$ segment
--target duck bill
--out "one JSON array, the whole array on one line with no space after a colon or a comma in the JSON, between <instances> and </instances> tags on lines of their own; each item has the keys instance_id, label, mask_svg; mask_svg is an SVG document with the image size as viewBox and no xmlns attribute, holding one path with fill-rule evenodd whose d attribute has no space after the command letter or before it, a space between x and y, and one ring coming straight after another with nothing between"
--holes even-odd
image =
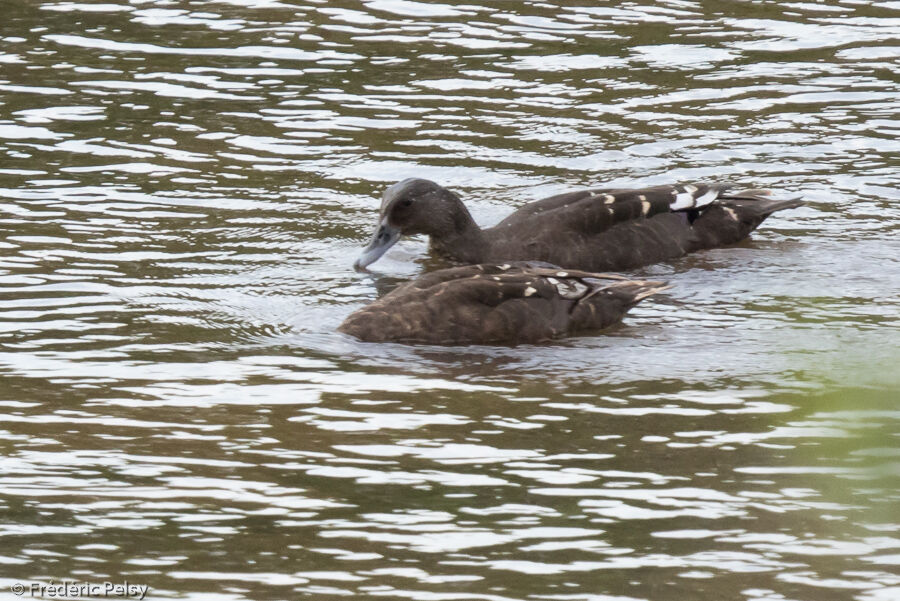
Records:
<instances>
[{"instance_id":1,"label":"duck bill","mask_svg":"<svg viewBox=\"0 0 900 601\"><path fill-rule=\"evenodd\" d=\"M381 222L369 243L364 249L353 265L356 270L362 270L376 261L392 246L398 241L401 235L400 229L392 226L388 223L386 216Z\"/></svg>"}]
</instances>

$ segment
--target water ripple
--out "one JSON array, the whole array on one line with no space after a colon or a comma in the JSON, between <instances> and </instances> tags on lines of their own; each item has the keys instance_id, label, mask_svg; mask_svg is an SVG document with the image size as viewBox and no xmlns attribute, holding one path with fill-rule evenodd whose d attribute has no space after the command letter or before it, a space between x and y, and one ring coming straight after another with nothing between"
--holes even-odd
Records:
<instances>
[{"instance_id":1,"label":"water ripple","mask_svg":"<svg viewBox=\"0 0 900 601\"><path fill-rule=\"evenodd\" d=\"M9 5L3 44L0 194L0 488L0 563L20 579L146 582L159 597L234 599L352 597L594 600L764 599L889 601L898 597L896 404L900 286L897 66L900 2L711 3L665 0L607 6L395 0L326 3L232 0L198 6L152 0L137 3L49 1ZM668 280L673 290L639 306L607 334L534 347L442 347L363 344L334 332L344 316L416 274L439 266L422 239L403 240L368 274L355 273L351 263L373 226L383 186L408 176L433 178L463 196L477 222L492 225L523 203L578 187L651 185L708 178L805 195L806 207L770 218L750 242L640 269L633 275Z\"/></svg>"}]
</instances>

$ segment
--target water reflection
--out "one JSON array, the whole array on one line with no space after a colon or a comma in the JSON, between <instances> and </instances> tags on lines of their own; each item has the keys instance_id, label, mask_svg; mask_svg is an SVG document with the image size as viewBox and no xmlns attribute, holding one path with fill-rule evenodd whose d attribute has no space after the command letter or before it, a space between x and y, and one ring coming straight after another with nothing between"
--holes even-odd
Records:
<instances>
[{"instance_id":1,"label":"water reflection","mask_svg":"<svg viewBox=\"0 0 900 601\"><path fill-rule=\"evenodd\" d=\"M698 3L666 0L617 6L527 3L505 5L397 0L316 3L242 2L13 3L0 36L0 374L0 567L0 588L22 581L126 579L150 585L153 596L225 599L379 597L422 599L784 599L886 601L897 597L897 418L898 209L897 2ZM476 221L487 226L529 201L583 185L632 186L712 178L806 194L807 208L771 218L749 243L646 268L634 275L671 281L672 291L640 306L606 336L569 339L549 347L442 347L362 344L333 332L348 313L416 273L439 266L419 239L402 241L367 275L350 269L386 184L407 177L432 178L466 196Z\"/></svg>"}]
</instances>

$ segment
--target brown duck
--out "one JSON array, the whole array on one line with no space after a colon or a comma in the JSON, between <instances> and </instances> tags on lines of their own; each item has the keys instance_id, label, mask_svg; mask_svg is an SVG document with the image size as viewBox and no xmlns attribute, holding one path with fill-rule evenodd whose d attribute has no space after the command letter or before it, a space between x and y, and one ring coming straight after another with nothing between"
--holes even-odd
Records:
<instances>
[{"instance_id":1,"label":"brown duck","mask_svg":"<svg viewBox=\"0 0 900 601\"><path fill-rule=\"evenodd\" d=\"M730 186L720 184L669 185L638 189L593 189L560 194L524 206L493 227L481 230L456 194L429 180L408 178L387 188L383 196L378 225L373 237L353 266L363 269L377 260L403 235L424 234L429 235L431 250L453 262L465 264L512 261L544 261L567 268L591 271L624 270L678 257L694 251L734 244L745 238L773 212L803 205L799 199L771 199L765 190L730 191Z\"/></svg>"},{"instance_id":2,"label":"brown duck","mask_svg":"<svg viewBox=\"0 0 900 601\"><path fill-rule=\"evenodd\" d=\"M350 315L337 330L368 342L397 342L451 345L458 344L516 344L544 342L565 335L599 330L617 323L630 308L646 297L668 288L663 282L630 280L621 276L566 270L544 263L523 263L469 265L431 272L400 286L373 303Z\"/></svg>"}]
</instances>

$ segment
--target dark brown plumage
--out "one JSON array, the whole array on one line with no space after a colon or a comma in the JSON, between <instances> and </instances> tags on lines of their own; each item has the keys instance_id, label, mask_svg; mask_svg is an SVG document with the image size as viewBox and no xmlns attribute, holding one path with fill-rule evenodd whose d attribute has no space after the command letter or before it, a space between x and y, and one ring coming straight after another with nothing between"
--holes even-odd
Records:
<instances>
[{"instance_id":1,"label":"dark brown plumage","mask_svg":"<svg viewBox=\"0 0 900 601\"><path fill-rule=\"evenodd\" d=\"M466 264L508 261L546 261L566 268L593 271L624 270L682 256L694 251L737 243L747 236L775 211L799 206L803 203L796 199L777 200L769 198L767 191L755 190L728 192L728 186L717 184L662 186L640 189L603 189L578 191L550 197L524 206L492 228L480 229L457 195L433 182L422 179L406 179L385 190L376 232L355 264L359 270L374 262L403 235L424 234L430 236L431 250L454 262Z\"/></svg>"},{"instance_id":2,"label":"dark brown plumage","mask_svg":"<svg viewBox=\"0 0 900 601\"><path fill-rule=\"evenodd\" d=\"M456 344L516 344L544 342L564 335L603 329L619 321L629 309L641 300L668 287L662 282L630 280L621 276L566 270L542 263L513 263L470 265L431 272L403 285L371 304L350 315L338 330L368 342L397 342L451 345Z\"/></svg>"}]
</instances>

